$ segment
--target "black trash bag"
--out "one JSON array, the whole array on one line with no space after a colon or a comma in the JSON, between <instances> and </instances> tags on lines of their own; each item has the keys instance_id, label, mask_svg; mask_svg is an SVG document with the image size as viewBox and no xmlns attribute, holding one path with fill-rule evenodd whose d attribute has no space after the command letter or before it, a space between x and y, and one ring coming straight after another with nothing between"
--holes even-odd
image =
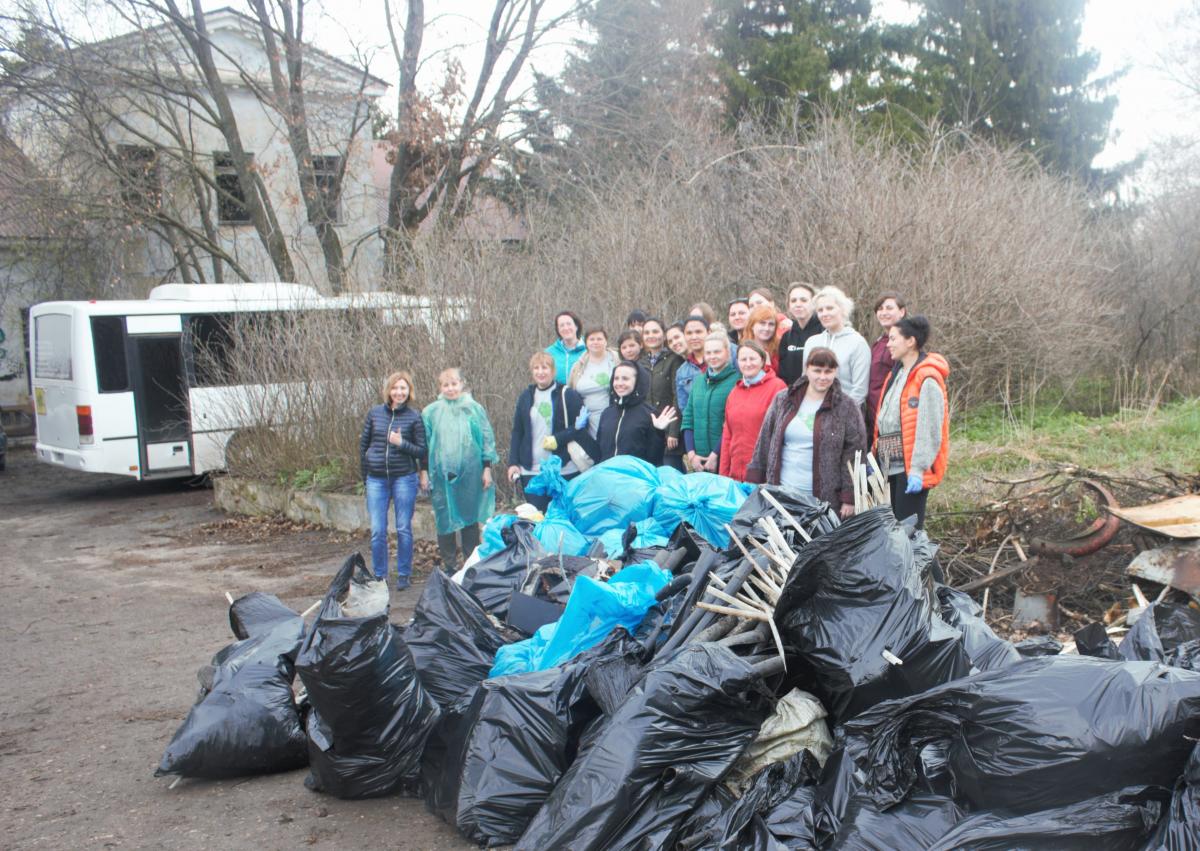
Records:
<instances>
[{"instance_id":1,"label":"black trash bag","mask_svg":"<svg viewBox=\"0 0 1200 851\"><path fill-rule=\"evenodd\" d=\"M773 825L769 821L772 812L786 804L801 789L815 786L821 775L821 767L809 751L802 750L788 759L768 766L754 776L740 798L734 798L724 784L718 784L680 831L676 844L681 851L717 849L737 849L741 851L771 851L799 846L814 839L806 826L796 829L795 821L780 817Z\"/></svg>"},{"instance_id":2,"label":"black trash bag","mask_svg":"<svg viewBox=\"0 0 1200 851\"><path fill-rule=\"evenodd\" d=\"M1122 660L1117 646L1109 636L1103 624L1099 623L1090 623L1076 631L1073 635L1078 655L1113 660Z\"/></svg>"},{"instance_id":3,"label":"black trash bag","mask_svg":"<svg viewBox=\"0 0 1200 851\"><path fill-rule=\"evenodd\" d=\"M798 551L805 542L791 525L763 495L765 490L814 538L831 531L839 526L840 522L836 512L826 503L809 496L778 486L760 485L745 501L731 520L730 526L740 539L749 534L760 537L764 534L758 523L759 517L769 517L774 520L794 551Z\"/></svg>"},{"instance_id":4,"label":"black trash bag","mask_svg":"<svg viewBox=\"0 0 1200 851\"><path fill-rule=\"evenodd\" d=\"M796 653L798 682L807 682L837 724L884 700L907 696L969 674L972 666L959 632L942 622L914 553L914 540L924 554L925 533L917 531L910 542L910 530L896 522L889 507L884 506L861 513L802 549L775 609L775 619L787 647ZM889 661L886 653L902 661L900 665Z\"/></svg>"},{"instance_id":5,"label":"black trash bag","mask_svg":"<svg viewBox=\"0 0 1200 851\"><path fill-rule=\"evenodd\" d=\"M675 572L678 574L685 571L685 566L695 562L704 552L716 550L713 546L698 533L691 525L685 521L680 522L668 540L667 549L673 551L681 546L688 552Z\"/></svg>"},{"instance_id":6,"label":"black trash bag","mask_svg":"<svg viewBox=\"0 0 1200 851\"><path fill-rule=\"evenodd\" d=\"M1200 671L1200 638L1182 643L1165 653L1165 664L1193 671Z\"/></svg>"},{"instance_id":7,"label":"black trash bag","mask_svg":"<svg viewBox=\"0 0 1200 851\"><path fill-rule=\"evenodd\" d=\"M965 813L951 798L932 792L917 791L899 805L883 810L866 794L861 792L851 797L842 818L838 833L822 847L829 849L853 849L874 848L898 851L924 851L961 821Z\"/></svg>"},{"instance_id":8,"label":"black trash bag","mask_svg":"<svg viewBox=\"0 0 1200 851\"><path fill-rule=\"evenodd\" d=\"M1147 607L1128 632L1119 647L1121 657L1128 660L1155 661L1164 662L1166 655L1180 645L1200 638L1200 612L1183 605L1163 601L1154 603Z\"/></svg>"},{"instance_id":9,"label":"black trash bag","mask_svg":"<svg viewBox=\"0 0 1200 851\"><path fill-rule=\"evenodd\" d=\"M985 812L968 816L928 847L929 851L1055 851L1130 851L1141 848L1154 827L1163 808L1159 791L1134 787L1036 813L1020 815Z\"/></svg>"},{"instance_id":10,"label":"black trash bag","mask_svg":"<svg viewBox=\"0 0 1200 851\"><path fill-rule=\"evenodd\" d=\"M962 633L964 648L973 665L980 670L992 670L1006 667L1020 660L1021 656L1012 643L998 637L982 617L982 609L968 594L940 584L936 589L942 620Z\"/></svg>"},{"instance_id":11,"label":"black trash bag","mask_svg":"<svg viewBox=\"0 0 1200 851\"><path fill-rule=\"evenodd\" d=\"M718 644L689 645L647 671L618 709L591 736L516 845L517 849L604 849L634 847L668 848L683 821L752 741L772 709L773 699L759 675L747 662Z\"/></svg>"},{"instance_id":12,"label":"black trash bag","mask_svg":"<svg viewBox=\"0 0 1200 851\"><path fill-rule=\"evenodd\" d=\"M884 808L902 802L913 788L953 788L956 801L969 809L1025 814L1063 806L1118 791L1125 786L1171 785L1180 774L1191 746L1186 737L1200 735L1200 674L1148 662L1114 662L1070 655L1023 660L1012 666L941 685L917 696L882 703L845 724L843 730L874 801Z\"/></svg>"},{"instance_id":13,"label":"black trash bag","mask_svg":"<svg viewBox=\"0 0 1200 851\"><path fill-rule=\"evenodd\" d=\"M299 614L284 604L274 595L261 592L252 592L238 598L230 605L228 614L231 630L236 638L244 640L273 629L277 624L299 618Z\"/></svg>"},{"instance_id":14,"label":"black trash bag","mask_svg":"<svg viewBox=\"0 0 1200 851\"><path fill-rule=\"evenodd\" d=\"M425 689L442 708L450 705L488 676L496 650L519 637L515 634L507 634L493 624L482 606L471 594L440 571L434 571L430 576L415 610L412 622L405 628L403 636Z\"/></svg>"},{"instance_id":15,"label":"black trash bag","mask_svg":"<svg viewBox=\"0 0 1200 851\"><path fill-rule=\"evenodd\" d=\"M567 603L577 578L582 575L593 578L597 577L599 565L595 559L577 556L551 555L538 558L530 561L525 574L515 589L534 597L563 606Z\"/></svg>"},{"instance_id":16,"label":"black trash bag","mask_svg":"<svg viewBox=\"0 0 1200 851\"><path fill-rule=\"evenodd\" d=\"M641 648L624 629L617 628L600 644L559 667L486 680L444 714L428 743L421 767L427 807L474 841L491 846L516 842L574 758L581 730L601 713L590 692L591 684L604 678L608 663L635 659Z\"/></svg>"},{"instance_id":17,"label":"black trash bag","mask_svg":"<svg viewBox=\"0 0 1200 851\"><path fill-rule=\"evenodd\" d=\"M1059 655L1063 648L1062 643L1050 636L1038 636L1025 639L1015 644L1014 647L1023 658L1032 658Z\"/></svg>"},{"instance_id":18,"label":"black trash bag","mask_svg":"<svg viewBox=\"0 0 1200 851\"><path fill-rule=\"evenodd\" d=\"M367 798L390 794L417 780L424 743L439 714L439 707L422 685L410 654L397 630L389 623L386 611L372 617L342 618L338 598L347 592L352 581L365 583L374 580L357 552L346 561L332 582L297 659L296 669L308 692L311 709L307 723L311 773L305 785L340 798Z\"/></svg>"},{"instance_id":19,"label":"black trash bag","mask_svg":"<svg viewBox=\"0 0 1200 851\"><path fill-rule=\"evenodd\" d=\"M1153 835L1144 847L1144 851L1200 851L1200 744L1193 748L1183 773L1176 783L1170 799L1165 808L1165 812Z\"/></svg>"},{"instance_id":20,"label":"black trash bag","mask_svg":"<svg viewBox=\"0 0 1200 851\"><path fill-rule=\"evenodd\" d=\"M304 622L294 611L291 620L278 622L273 628L224 648L200 674L202 686L199 698L165 750L155 776L168 774L214 779L291 770L308 764L306 739L291 687L295 674L293 661L304 636Z\"/></svg>"},{"instance_id":21,"label":"black trash bag","mask_svg":"<svg viewBox=\"0 0 1200 851\"><path fill-rule=\"evenodd\" d=\"M462 586L472 593L489 613L503 621L507 616L509 600L513 591L521 585L530 563L548 554L533 534L532 522L519 520L501 530L501 536L506 548L483 559L465 570L462 580Z\"/></svg>"}]
</instances>

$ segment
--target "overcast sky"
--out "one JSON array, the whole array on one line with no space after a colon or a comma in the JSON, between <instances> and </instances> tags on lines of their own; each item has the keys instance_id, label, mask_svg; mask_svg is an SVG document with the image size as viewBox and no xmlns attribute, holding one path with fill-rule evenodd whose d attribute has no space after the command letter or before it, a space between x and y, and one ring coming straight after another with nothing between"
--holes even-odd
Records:
<instances>
[{"instance_id":1,"label":"overcast sky","mask_svg":"<svg viewBox=\"0 0 1200 851\"><path fill-rule=\"evenodd\" d=\"M1179 34L1172 28L1179 14L1190 5L1200 5L1200 0L1089 0L1082 39L1085 46L1100 51L1102 76L1122 67L1129 70L1113 91L1120 100L1112 123L1110 143L1094 165L1105 166L1128 160L1175 135L1196 135L1197 125L1190 109L1179 109L1176 91L1160 69L1162 54ZM388 40L382 0L324 0L320 5L310 3L305 35L319 47L349 60L369 59L372 72L394 84L398 75ZM448 53L461 57L469 78L481 53L491 4L486 0L426 0L427 28L424 54L429 57L418 82L425 89L441 78L441 64ZM553 73L560 68L572 38L580 36L578 27L568 27L533 54L532 63L540 72ZM876 15L891 20L911 19L915 8L905 0L875 0ZM229 5L246 12L240 0L203 0L206 9ZM405 0L392 0L394 13L402 19ZM561 9L569 0L551 0L550 6ZM393 112L390 94L385 108Z\"/></svg>"}]
</instances>

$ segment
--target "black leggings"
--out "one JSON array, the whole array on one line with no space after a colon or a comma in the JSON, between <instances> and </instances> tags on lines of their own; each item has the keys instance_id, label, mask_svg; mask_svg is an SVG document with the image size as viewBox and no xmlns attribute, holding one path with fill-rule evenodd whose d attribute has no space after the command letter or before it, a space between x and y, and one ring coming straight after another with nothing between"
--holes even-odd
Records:
<instances>
[{"instance_id":1,"label":"black leggings","mask_svg":"<svg viewBox=\"0 0 1200 851\"><path fill-rule=\"evenodd\" d=\"M888 479L890 487L891 499L894 514L897 520L903 520L913 515L917 517L916 527L920 529L924 527L928 489L923 489L917 493L909 494L905 493L907 482L907 476L903 473L893 474Z\"/></svg>"},{"instance_id":2,"label":"black leggings","mask_svg":"<svg viewBox=\"0 0 1200 851\"><path fill-rule=\"evenodd\" d=\"M480 540L480 528L478 524L472 524L457 531L444 535L440 534L436 537L443 570L451 573L457 570L458 564L456 554L458 539L461 535L461 549L465 561L479 544Z\"/></svg>"}]
</instances>

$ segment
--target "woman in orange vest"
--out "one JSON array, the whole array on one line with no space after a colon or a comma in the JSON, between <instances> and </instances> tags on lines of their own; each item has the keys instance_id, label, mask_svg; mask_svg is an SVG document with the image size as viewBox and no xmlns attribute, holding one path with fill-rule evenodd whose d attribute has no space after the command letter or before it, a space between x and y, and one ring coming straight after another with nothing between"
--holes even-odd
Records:
<instances>
[{"instance_id":1,"label":"woman in orange vest","mask_svg":"<svg viewBox=\"0 0 1200 851\"><path fill-rule=\"evenodd\" d=\"M892 505L897 520L916 515L918 528L923 528L929 489L938 484L945 473L949 444L949 414L945 380L950 370L944 356L924 350L930 334L930 323L925 316L903 317L888 330L888 349L895 363L883 386L875 419L874 450L881 467L889 479Z\"/></svg>"}]
</instances>

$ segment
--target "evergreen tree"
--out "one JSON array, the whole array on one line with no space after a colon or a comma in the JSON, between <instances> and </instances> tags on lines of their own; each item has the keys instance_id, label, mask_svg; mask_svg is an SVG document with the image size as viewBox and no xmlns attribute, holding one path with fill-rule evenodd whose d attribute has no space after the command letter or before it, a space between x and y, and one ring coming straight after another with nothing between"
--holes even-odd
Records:
<instances>
[{"instance_id":1,"label":"evergreen tree","mask_svg":"<svg viewBox=\"0 0 1200 851\"><path fill-rule=\"evenodd\" d=\"M1086 0L918 0L923 8L917 24L910 30L915 65L910 84L926 94L942 124L962 127L1005 144L1015 144L1030 152L1048 169L1083 179L1094 187L1107 188L1123 171L1102 173L1091 168L1091 162L1105 145L1117 98L1106 93L1117 75L1092 80L1099 61L1098 53L1081 49L1079 41Z\"/></svg>"},{"instance_id":2,"label":"evergreen tree","mask_svg":"<svg viewBox=\"0 0 1200 851\"><path fill-rule=\"evenodd\" d=\"M861 108L875 105L886 99L891 73L886 31L870 21L871 0L719 0L714 16L718 54L721 60L727 116L734 123L751 111L775 117L796 98L800 98L802 116L824 103L838 102Z\"/></svg>"},{"instance_id":3,"label":"evergreen tree","mask_svg":"<svg viewBox=\"0 0 1200 851\"><path fill-rule=\"evenodd\" d=\"M716 112L720 88L705 40L704 14L707 0L595 0L583 17L592 37L578 41L561 74L553 78L536 74L537 107L524 114L523 150L514 151L514 164L523 188L549 194L569 184L606 180L613 172L660 157L669 148L682 114L701 114L708 105Z\"/></svg>"}]
</instances>

